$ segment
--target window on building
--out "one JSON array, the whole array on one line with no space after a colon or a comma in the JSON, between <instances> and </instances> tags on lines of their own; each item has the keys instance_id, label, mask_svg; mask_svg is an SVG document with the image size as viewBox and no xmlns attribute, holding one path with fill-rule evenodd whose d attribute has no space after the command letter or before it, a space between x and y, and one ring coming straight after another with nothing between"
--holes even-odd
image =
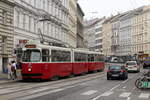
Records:
<instances>
[{"instance_id":1,"label":"window on building","mask_svg":"<svg viewBox=\"0 0 150 100\"><path fill-rule=\"evenodd\" d=\"M3 18L3 24L7 24L7 11L3 10L2 14Z\"/></svg>"},{"instance_id":2,"label":"window on building","mask_svg":"<svg viewBox=\"0 0 150 100\"><path fill-rule=\"evenodd\" d=\"M27 15L25 15L25 29L28 30L29 30L29 16Z\"/></svg>"},{"instance_id":3,"label":"window on building","mask_svg":"<svg viewBox=\"0 0 150 100\"><path fill-rule=\"evenodd\" d=\"M34 19L34 32L37 33L37 21L38 20Z\"/></svg>"},{"instance_id":4,"label":"window on building","mask_svg":"<svg viewBox=\"0 0 150 100\"><path fill-rule=\"evenodd\" d=\"M31 22L32 20L30 15L29 17L29 26L28 24L29 28L29 31L31 31L32 23Z\"/></svg>"},{"instance_id":5,"label":"window on building","mask_svg":"<svg viewBox=\"0 0 150 100\"><path fill-rule=\"evenodd\" d=\"M7 50L7 44L6 46L7 42L7 37L6 36L2 36L2 53L5 54Z\"/></svg>"}]
</instances>

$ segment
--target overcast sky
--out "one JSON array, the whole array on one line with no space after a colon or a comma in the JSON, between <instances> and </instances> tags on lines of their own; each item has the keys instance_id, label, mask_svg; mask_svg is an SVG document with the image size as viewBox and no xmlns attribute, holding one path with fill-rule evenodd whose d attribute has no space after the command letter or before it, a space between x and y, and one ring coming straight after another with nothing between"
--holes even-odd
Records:
<instances>
[{"instance_id":1,"label":"overcast sky","mask_svg":"<svg viewBox=\"0 0 150 100\"><path fill-rule=\"evenodd\" d=\"M129 10L134 9L141 6L150 4L150 0L79 0L79 3L85 14L85 18L89 19L90 18L97 17L110 16L112 14L117 14L117 12L124 12Z\"/></svg>"}]
</instances>

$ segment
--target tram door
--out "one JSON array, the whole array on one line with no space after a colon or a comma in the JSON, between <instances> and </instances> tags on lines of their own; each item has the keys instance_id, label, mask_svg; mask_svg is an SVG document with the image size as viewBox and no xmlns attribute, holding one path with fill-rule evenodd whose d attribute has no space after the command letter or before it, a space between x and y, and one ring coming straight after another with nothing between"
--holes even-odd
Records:
<instances>
[{"instance_id":1,"label":"tram door","mask_svg":"<svg viewBox=\"0 0 150 100\"><path fill-rule=\"evenodd\" d=\"M2 63L3 73L7 73L8 69L7 71L7 66L8 58L3 57L2 59Z\"/></svg>"}]
</instances>

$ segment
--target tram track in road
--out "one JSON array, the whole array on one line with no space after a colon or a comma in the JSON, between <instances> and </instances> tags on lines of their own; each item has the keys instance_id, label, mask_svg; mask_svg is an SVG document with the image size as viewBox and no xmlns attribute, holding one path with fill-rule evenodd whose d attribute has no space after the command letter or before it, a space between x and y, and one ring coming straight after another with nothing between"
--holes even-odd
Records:
<instances>
[{"instance_id":1,"label":"tram track in road","mask_svg":"<svg viewBox=\"0 0 150 100\"><path fill-rule=\"evenodd\" d=\"M3 95L11 94L12 93L16 92L25 91L23 92L35 89L38 89L40 87L44 87L42 88L46 87L48 89L56 89L61 87L70 86L76 84L82 83L88 81L96 79L104 76L104 72L100 72L100 73L89 74L82 76L70 78L56 81L52 81L44 83L28 83L30 84L26 83L23 83L23 85L19 84L18 86L18 84L6 86L7 85L1 86L0 87L0 96ZM4 91L6 92L3 92Z\"/></svg>"}]
</instances>

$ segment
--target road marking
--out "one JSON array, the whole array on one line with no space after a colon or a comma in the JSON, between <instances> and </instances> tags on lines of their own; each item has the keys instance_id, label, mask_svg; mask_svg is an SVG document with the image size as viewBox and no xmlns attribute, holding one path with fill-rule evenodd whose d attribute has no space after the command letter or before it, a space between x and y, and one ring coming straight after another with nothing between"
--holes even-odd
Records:
<instances>
[{"instance_id":1,"label":"road marking","mask_svg":"<svg viewBox=\"0 0 150 100\"><path fill-rule=\"evenodd\" d=\"M48 87L42 87L44 88L40 88L30 91L27 92L31 94L35 93L47 90L50 88Z\"/></svg>"},{"instance_id":2,"label":"road marking","mask_svg":"<svg viewBox=\"0 0 150 100\"><path fill-rule=\"evenodd\" d=\"M146 93L141 93L139 97L139 98L148 99L150 95L150 94Z\"/></svg>"},{"instance_id":3,"label":"road marking","mask_svg":"<svg viewBox=\"0 0 150 100\"><path fill-rule=\"evenodd\" d=\"M120 97L128 97L132 94L129 92L125 92L121 94L120 93Z\"/></svg>"},{"instance_id":4,"label":"road marking","mask_svg":"<svg viewBox=\"0 0 150 100\"><path fill-rule=\"evenodd\" d=\"M59 92L65 90L63 89L54 89L56 90L47 91L49 92L44 92L37 94L35 94L28 96L15 99L16 100L27 100L39 97L53 93Z\"/></svg>"},{"instance_id":5,"label":"road marking","mask_svg":"<svg viewBox=\"0 0 150 100\"><path fill-rule=\"evenodd\" d=\"M96 100L103 96L108 96L114 93L113 90L119 87L121 85L119 84L113 87L113 88L106 92L92 99L92 100Z\"/></svg>"},{"instance_id":6,"label":"road marking","mask_svg":"<svg viewBox=\"0 0 150 100\"><path fill-rule=\"evenodd\" d=\"M97 92L97 90L91 90L86 92L85 92L80 95L91 95Z\"/></svg>"},{"instance_id":7,"label":"road marking","mask_svg":"<svg viewBox=\"0 0 150 100\"><path fill-rule=\"evenodd\" d=\"M109 91L104 93L100 96L109 96L115 92Z\"/></svg>"},{"instance_id":8,"label":"road marking","mask_svg":"<svg viewBox=\"0 0 150 100\"><path fill-rule=\"evenodd\" d=\"M117 85L108 91L112 91L120 86L120 84Z\"/></svg>"},{"instance_id":9,"label":"road marking","mask_svg":"<svg viewBox=\"0 0 150 100\"><path fill-rule=\"evenodd\" d=\"M108 96L114 93L115 92L109 91L107 92L106 92L92 99L92 100L96 100L103 96Z\"/></svg>"},{"instance_id":10,"label":"road marking","mask_svg":"<svg viewBox=\"0 0 150 100\"><path fill-rule=\"evenodd\" d=\"M124 83L125 83L129 81L129 79L126 79L128 80L121 82Z\"/></svg>"},{"instance_id":11,"label":"road marking","mask_svg":"<svg viewBox=\"0 0 150 100\"><path fill-rule=\"evenodd\" d=\"M127 100L130 100L132 98L128 97Z\"/></svg>"},{"instance_id":12,"label":"road marking","mask_svg":"<svg viewBox=\"0 0 150 100\"><path fill-rule=\"evenodd\" d=\"M128 86L124 86L123 89L124 89Z\"/></svg>"}]
</instances>

